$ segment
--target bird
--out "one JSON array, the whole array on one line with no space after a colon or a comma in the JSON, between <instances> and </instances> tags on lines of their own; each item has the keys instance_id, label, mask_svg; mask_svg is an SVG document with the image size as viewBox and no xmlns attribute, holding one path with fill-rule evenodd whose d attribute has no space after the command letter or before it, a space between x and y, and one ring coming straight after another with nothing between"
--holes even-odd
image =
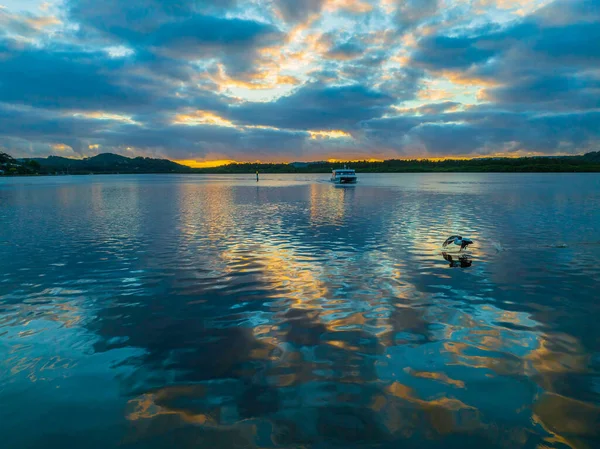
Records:
<instances>
[{"instance_id":1,"label":"bird","mask_svg":"<svg viewBox=\"0 0 600 449\"><path fill-rule=\"evenodd\" d=\"M460 246L460 251L464 250L469 245L473 244L473 241L470 239L465 237L453 235L453 236L448 237L444 243L443 242L443 247L445 248L452 244L459 246Z\"/></svg>"}]
</instances>

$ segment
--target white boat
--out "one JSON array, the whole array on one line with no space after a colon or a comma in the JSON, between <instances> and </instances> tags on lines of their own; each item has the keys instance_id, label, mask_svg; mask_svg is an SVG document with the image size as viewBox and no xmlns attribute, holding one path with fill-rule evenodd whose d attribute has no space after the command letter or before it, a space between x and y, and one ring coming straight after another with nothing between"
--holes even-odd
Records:
<instances>
[{"instance_id":1,"label":"white boat","mask_svg":"<svg viewBox=\"0 0 600 449\"><path fill-rule=\"evenodd\" d=\"M355 184L357 181L357 177L354 169L347 169L346 167L343 169L336 169L332 170L331 182L338 184Z\"/></svg>"}]
</instances>

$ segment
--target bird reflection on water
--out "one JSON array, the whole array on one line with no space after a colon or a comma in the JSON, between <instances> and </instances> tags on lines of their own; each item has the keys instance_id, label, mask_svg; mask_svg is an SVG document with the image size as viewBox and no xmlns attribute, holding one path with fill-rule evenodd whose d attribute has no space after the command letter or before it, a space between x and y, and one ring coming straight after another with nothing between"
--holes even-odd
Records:
<instances>
[{"instance_id":1,"label":"bird reflection on water","mask_svg":"<svg viewBox=\"0 0 600 449\"><path fill-rule=\"evenodd\" d=\"M468 254L462 254L442 252L443 258L449 262L449 267L455 267L466 268L471 267L472 263L472 259L470 258Z\"/></svg>"},{"instance_id":2,"label":"bird reflection on water","mask_svg":"<svg viewBox=\"0 0 600 449\"><path fill-rule=\"evenodd\" d=\"M440 257L439 242L448 236L431 231L456 225L480 242L482 233L499 240L532 240L537 235L568 235L561 221L540 219L556 212L554 207L572 207L568 230L585 238L600 217L598 199L590 189L546 181L539 199L534 188L507 181L503 193L468 174L468 189L437 183L438 176L375 177L362 176L359 188L338 188L316 182L279 182L265 175L259 183L186 177L107 177L100 180L73 179L69 185L32 187L4 191L2 215L7 245L0 245L0 345L11 350L1 366L0 399L10 413L0 420L0 430L12 447L83 447L81 434L101 447L148 448L178 447L261 448L527 448L599 448L598 333L593 319L600 311L595 298L600 261L595 251L523 252L508 264L497 264L497 252L478 247L476 264L469 270L449 270ZM444 260L455 267L471 266L470 254L445 252ZM582 198L583 203L546 201L552 195ZM46 412L44 421L30 412L32 404ZM484 196L486 201L473 201L472 195Z\"/></svg>"}]
</instances>

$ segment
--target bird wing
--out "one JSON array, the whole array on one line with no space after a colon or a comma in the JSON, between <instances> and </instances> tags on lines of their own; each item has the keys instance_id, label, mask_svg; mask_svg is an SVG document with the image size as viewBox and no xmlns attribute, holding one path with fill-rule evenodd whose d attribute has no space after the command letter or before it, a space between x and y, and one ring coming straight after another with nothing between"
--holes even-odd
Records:
<instances>
[{"instance_id":1,"label":"bird wing","mask_svg":"<svg viewBox=\"0 0 600 449\"><path fill-rule=\"evenodd\" d=\"M461 236L459 236L453 235L446 239L446 240L443 245L443 247L445 247L449 244L453 242L458 238L459 239L461 239Z\"/></svg>"}]
</instances>

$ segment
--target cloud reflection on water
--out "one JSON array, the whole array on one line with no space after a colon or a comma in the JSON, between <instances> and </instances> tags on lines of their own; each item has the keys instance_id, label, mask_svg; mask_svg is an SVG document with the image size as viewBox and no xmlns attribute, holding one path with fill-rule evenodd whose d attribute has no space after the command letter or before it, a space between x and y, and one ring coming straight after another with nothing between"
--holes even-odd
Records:
<instances>
[{"instance_id":1,"label":"cloud reflection on water","mask_svg":"<svg viewBox=\"0 0 600 449\"><path fill-rule=\"evenodd\" d=\"M4 360L9 369L36 358L51 361L51 342L44 349L16 346L16 342L38 342L42 335L72 341L72 329L86 333L87 354L116 354L121 393L127 400L125 445L160 446L170 440L184 447L196 444L291 447L334 442L348 446L368 444L391 448L401 442L418 447L463 447L467 444L491 447L586 447L598 438L597 375L597 335L586 320L598 306L592 302L593 281L580 278L581 271L597 278L594 255L584 252L575 259L537 251L513 250L507 258L481 242L505 238L526 225L512 221L513 195L503 196L484 184L469 193L368 185L342 190L317 182L263 186L200 182L183 176L176 182L147 182L143 177L61 186L37 197L15 190L13 223L22 223L41 238L35 244L44 251L30 272L22 272L31 243L14 230L9 238L19 244L12 266L6 266L1 296L3 325L2 345L11 346L18 359ZM455 229L465 229L478 244L472 251L475 262L469 270L451 270L439 251L441 242ZM46 327L38 334L22 334L33 320L43 323L66 311L80 317L72 326ZM542 217L555 206L534 200L527 217ZM31 300L60 285L43 305ZM578 420L570 420L560 409L572 410ZM27 224L21 219L32 210L34 220ZM45 364L63 372L67 366ZM537 239L533 225L527 238ZM67 379L61 387L76 389ZM66 265L48 270L52 262ZM420 181L431 187L431 176ZM43 274L35 284L26 281ZM78 303L68 296L75 291Z\"/></svg>"}]
</instances>

